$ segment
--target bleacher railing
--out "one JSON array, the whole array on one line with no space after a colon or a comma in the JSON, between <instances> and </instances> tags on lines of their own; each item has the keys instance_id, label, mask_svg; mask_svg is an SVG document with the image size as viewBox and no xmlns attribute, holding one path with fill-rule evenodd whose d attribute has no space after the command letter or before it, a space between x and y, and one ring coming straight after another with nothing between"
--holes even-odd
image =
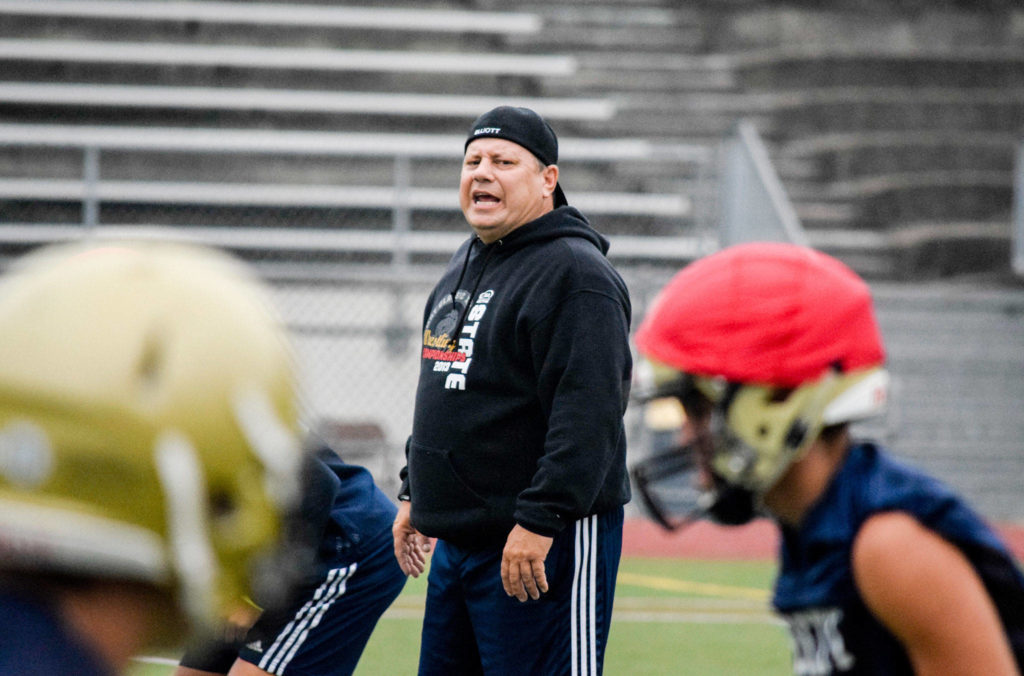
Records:
<instances>
[{"instance_id":1,"label":"bleacher railing","mask_svg":"<svg viewBox=\"0 0 1024 676\"><path fill-rule=\"evenodd\" d=\"M412 162L450 159L455 172L464 138L444 135L343 133L226 129L102 127L0 124L0 145L54 151L79 150L82 154L80 178L68 178L66 168L58 175L22 175L9 171L0 178L0 198L12 202L65 205L63 219L25 221L0 217L0 241L32 244L82 235L72 230L83 226L96 236L113 226L147 226L145 208L105 223L103 209L110 204L157 206L195 212L189 221L169 224L187 226L187 235L211 245L251 251L345 251L383 254L400 261L413 254L449 253L465 234L459 218L456 189L413 186ZM665 173L680 172L688 165L696 179L678 182L678 190L655 193L632 190L572 191L573 202L589 215L628 224L613 236L614 255L623 258L686 262L708 250L707 218L696 215L710 192L712 149L700 145L662 144L636 139L569 139L562 143L563 161L606 166L627 162L648 162L667 167ZM110 177L100 162L110 154L155 158L168 155L183 157L230 156L237 167L245 165L247 156L258 163L271 156L299 165L311 157L326 158L338 167L355 158L391 161L389 184L375 185L290 180L267 183L247 177L216 176L216 180ZM359 226L370 219L351 218L343 225L329 217L277 222L270 215L254 225L216 225L204 221L204 211L245 208L310 210L391 213L389 228ZM644 232L645 222L679 223L669 235ZM80 203L80 222L70 224L65 208ZM413 213L427 222L425 227L414 228ZM637 227L630 231L629 219L635 219Z\"/></svg>"},{"instance_id":2,"label":"bleacher railing","mask_svg":"<svg viewBox=\"0 0 1024 676\"><path fill-rule=\"evenodd\" d=\"M1012 267L1016 275L1024 278L1024 138L1017 143L1014 179L1012 217L1013 224L1012 245Z\"/></svg>"},{"instance_id":3,"label":"bleacher railing","mask_svg":"<svg viewBox=\"0 0 1024 676\"><path fill-rule=\"evenodd\" d=\"M770 160L767 148L751 122L744 120L738 123L723 143L722 175L720 180L721 198L721 217L719 225L719 239L721 246L751 241L784 241L804 245L809 243L798 217Z\"/></svg>"}]
</instances>

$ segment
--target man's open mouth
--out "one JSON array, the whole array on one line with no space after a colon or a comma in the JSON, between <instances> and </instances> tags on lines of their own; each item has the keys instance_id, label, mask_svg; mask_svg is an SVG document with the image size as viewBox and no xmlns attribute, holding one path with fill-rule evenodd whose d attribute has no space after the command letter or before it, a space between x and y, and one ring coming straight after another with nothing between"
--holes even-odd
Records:
<instances>
[{"instance_id":1,"label":"man's open mouth","mask_svg":"<svg viewBox=\"0 0 1024 676\"><path fill-rule=\"evenodd\" d=\"M472 200L474 204L496 204L500 202L499 198L487 193L479 192L474 192L472 195Z\"/></svg>"}]
</instances>

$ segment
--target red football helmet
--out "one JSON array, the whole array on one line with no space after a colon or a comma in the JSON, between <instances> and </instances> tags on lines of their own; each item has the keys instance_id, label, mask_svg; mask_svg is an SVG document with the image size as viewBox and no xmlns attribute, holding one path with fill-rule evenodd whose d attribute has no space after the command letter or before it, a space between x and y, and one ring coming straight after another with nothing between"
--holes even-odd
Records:
<instances>
[{"instance_id":1,"label":"red football helmet","mask_svg":"<svg viewBox=\"0 0 1024 676\"><path fill-rule=\"evenodd\" d=\"M645 502L659 501L654 489L659 484L680 492L679 480L668 481L668 473L685 474L689 483L695 473L713 477L715 486L682 490L698 504L694 509L715 515L715 506L741 492L749 498L739 501L753 506L803 452L825 426L854 420L880 412L886 400L888 377L883 368L884 350L867 284L840 261L809 248L784 243L753 243L733 246L691 264L674 277L653 302L635 339L640 352L654 364L656 391L679 398L691 410L696 397L711 405L711 438L698 461L688 461L684 472L677 459L655 458L634 469ZM723 521L743 521L732 516Z\"/></svg>"}]
</instances>

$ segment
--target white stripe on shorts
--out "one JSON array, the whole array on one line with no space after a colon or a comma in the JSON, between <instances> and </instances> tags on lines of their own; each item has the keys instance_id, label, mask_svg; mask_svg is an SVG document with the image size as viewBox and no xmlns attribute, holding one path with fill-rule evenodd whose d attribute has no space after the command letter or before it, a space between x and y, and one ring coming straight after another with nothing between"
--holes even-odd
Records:
<instances>
[{"instance_id":1,"label":"white stripe on shorts","mask_svg":"<svg viewBox=\"0 0 1024 676\"><path fill-rule=\"evenodd\" d=\"M572 676L597 676L596 651L596 592L595 588L597 561L597 516L591 515L576 522L575 527L574 559L575 563L571 605L571 640Z\"/></svg>"},{"instance_id":2,"label":"white stripe on shorts","mask_svg":"<svg viewBox=\"0 0 1024 676\"><path fill-rule=\"evenodd\" d=\"M278 636L259 662L258 667L272 674L282 674L308 636L310 630L318 626L323 616L333 603L345 593L347 580L356 570L358 564L354 563L347 567L330 570L325 580L309 600L305 603L292 620Z\"/></svg>"}]
</instances>

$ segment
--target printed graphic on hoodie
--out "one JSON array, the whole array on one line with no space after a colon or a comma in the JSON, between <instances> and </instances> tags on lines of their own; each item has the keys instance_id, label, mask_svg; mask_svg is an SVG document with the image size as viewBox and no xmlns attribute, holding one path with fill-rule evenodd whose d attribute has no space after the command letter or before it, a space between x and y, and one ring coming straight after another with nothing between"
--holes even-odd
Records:
<instances>
[{"instance_id":1,"label":"printed graphic on hoodie","mask_svg":"<svg viewBox=\"0 0 1024 676\"><path fill-rule=\"evenodd\" d=\"M488 290L480 293L475 302L470 306L468 292L461 290L455 294L455 303L451 295L444 296L435 306L428 317L423 337L422 359L433 361L433 371L445 374L445 389L466 390L466 379L471 363L478 330L494 291Z\"/></svg>"}]
</instances>

